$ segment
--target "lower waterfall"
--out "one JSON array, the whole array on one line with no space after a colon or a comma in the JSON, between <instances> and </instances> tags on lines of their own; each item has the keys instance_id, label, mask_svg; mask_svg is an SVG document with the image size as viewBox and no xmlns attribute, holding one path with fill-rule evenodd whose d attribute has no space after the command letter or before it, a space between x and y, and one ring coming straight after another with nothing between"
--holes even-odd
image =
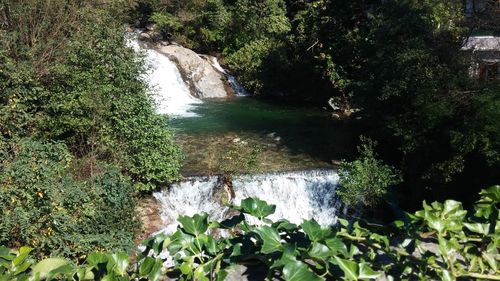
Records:
<instances>
[{"instance_id":1,"label":"lower waterfall","mask_svg":"<svg viewBox=\"0 0 500 281\"><path fill-rule=\"evenodd\" d=\"M244 175L236 177L232 180L234 192L233 204L240 205L241 200L250 197L258 198L276 206L276 212L268 218L273 220L286 219L293 223L300 224L303 220L313 218L323 225L334 225L337 221L337 201L335 197L335 191L338 181L338 176L335 170L311 170L307 171L271 173L258 175ZM172 186L168 189L154 193L154 197L162 203L161 215L164 222L163 231L167 233L173 233L178 225L177 220L178 216L183 215L191 216L197 213L206 212L212 220L222 220L230 217L229 208L220 203L216 195L218 176L210 177L192 177Z\"/></svg>"}]
</instances>

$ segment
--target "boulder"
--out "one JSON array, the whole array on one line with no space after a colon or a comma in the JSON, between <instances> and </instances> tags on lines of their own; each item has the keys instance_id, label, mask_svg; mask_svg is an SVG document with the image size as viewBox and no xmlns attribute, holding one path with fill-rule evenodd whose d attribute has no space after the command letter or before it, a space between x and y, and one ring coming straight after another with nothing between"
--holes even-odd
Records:
<instances>
[{"instance_id":1,"label":"boulder","mask_svg":"<svg viewBox=\"0 0 500 281\"><path fill-rule=\"evenodd\" d=\"M189 85L193 95L201 99L220 98L225 98L234 95L234 91L228 83L224 74L218 70L211 64L210 60L205 58L191 50L178 45L162 45L158 46L158 50L165 55L169 57L172 61L176 63L183 78Z\"/></svg>"},{"instance_id":2,"label":"boulder","mask_svg":"<svg viewBox=\"0 0 500 281\"><path fill-rule=\"evenodd\" d=\"M140 32L138 36L139 40L148 43L154 43L160 41L162 38L161 34L157 32L153 31L148 31L146 32Z\"/></svg>"}]
</instances>

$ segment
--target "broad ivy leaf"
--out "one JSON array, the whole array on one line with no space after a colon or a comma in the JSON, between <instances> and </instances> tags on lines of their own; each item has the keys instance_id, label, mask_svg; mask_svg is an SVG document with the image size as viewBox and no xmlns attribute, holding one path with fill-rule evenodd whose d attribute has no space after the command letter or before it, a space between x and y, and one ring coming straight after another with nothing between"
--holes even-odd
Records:
<instances>
[{"instance_id":1,"label":"broad ivy leaf","mask_svg":"<svg viewBox=\"0 0 500 281\"><path fill-rule=\"evenodd\" d=\"M498 266L497 261L494 255L486 253L482 252L484 253L481 253L482 256L486 261L491 268L496 272L498 270Z\"/></svg>"},{"instance_id":2,"label":"broad ivy leaf","mask_svg":"<svg viewBox=\"0 0 500 281\"><path fill-rule=\"evenodd\" d=\"M281 219L272 224L272 227L276 228L279 231L283 230L286 231L292 231L297 230L297 225L289 222L289 221L285 219Z\"/></svg>"},{"instance_id":3,"label":"broad ivy leaf","mask_svg":"<svg viewBox=\"0 0 500 281\"><path fill-rule=\"evenodd\" d=\"M186 216L179 216L178 220L181 224L185 232L193 235L198 236L198 235L206 232L208 228L208 215L207 213L203 213L201 214L196 214L192 217Z\"/></svg>"},{"instance_id":4,"label":"broad ivy leaf","mask_svg":"<svg viewBox=\"0 0 500 281\"><path fill-rule=\"evenodd\" d=\"M86 262L90 265L96 267L98 264L105 263L107 262L108 258L105 254L94 252L96 253L92 253L87 257Z\"/></svg>"},{"instance_id":5,"label":"broad ivy leaf","mask_svg":"<svg viewBox=\"0 0 500 281\"><path fill-rule=\"evenodd\" d=\"M255 229L254 228L254 232L258 234L262 240L263 244L261 250L262 253L267 254L277 251L281 250L282 248L281 239L277 230L269 226L262 226Z\"/></svg>"},{"instance_id":6,"label":"broad ivy leaf","mask_svg":"<svg viewBox=\"0 0 500 281\"><path fill-rule=\"evenodd\" d=\"M347 247L343 241L339 238L335 237L336 238L330 238L326 240L325 241L326 245L336 253L340 253L345 257L349 256L348 255L348 252Z\"/></svg>"},{"instance_id":7,"label":"broad ivy leaf","mask_svg":"<svg viewBox=\"0 0 500 281\"><path fill-rule=\"evenodd\" d=\"M146 257L142 262L139 267L139 275L142 277L146 277L150 278L147 280L159 280L161 273L162 260L160 259L156 259L152 257Z\"/></svg>"},{"instance_id":8,"label":"broad ivy leaf","mask_svg":"<svg viewBox=\"0 0 500 281\"><path fill-rule=\"evenodd\" d=\"M86 267L84 268L78 268L76 272L79 281L80 280L94 280L95 278L95 277L94 273L93 273L91 268Z\"/></svg>"},{"instance_id":9,"label":"broad ivy leaf","mask_svg":"<svg viewBox=\"0 0 500 281\"><path fill-rule=\"evenodd\" d=\"M70 262L64 259L60 258L49 258L41 261L35 265L32 269L31 274L35 277L38 273L41 280L42 279L46 279L50 272L51 272L67 265L71 263Z\"/></svg>"},{"instance_id":10,"label":"broad ivy leaf","mask_svg":"<svg viewBox=\"0 0 500 281\"><path fill-rule=\"evenodd\" d=\"M487 235L488 235L490 227L490 224L472 223L464 223L463 225L468 229L473 232L481 234L486 236Z\"/></svg>"},{"instance_id":11,"label":"broad ivy leaf","mask_svg":"<svg viewBox=\"0 0 500 281\"><path fill-rule=\"evenodd\" d=\"M247 213L255 217L259 218L263 218L268 216L274 213L276 208L276 206L274 205L270 205L266 202L262 200L255 198L248 198L241 201L241 205L238 209L242 212Z\"/></svg>"},{"instance_id":12,"label":"broad ivy leaf","mask_svg":"<svg viewBox=\"0 0 500 281\"><path fill-rule=\"evenodd\" d=\"M114 254L110 255L110 257L113 262L113 270L118 274L122 276L126 273L127 268L129 264L129 256L125 253L116 253L118 254ZM112 270L108 269L108 273ZM110 263L109 263L107 264L112 264Z\"/></svg>"},{"instance_id":13,"label":"broad ivy leaf","mask_svg":"<svg viewBox=\"0 0 500 281\"><path fill-rule=\"evenodd\" d=\"M171 255L172 254L173 255L182 250L187 248L193 250L193 247L194 237L181 231L182 230L177 230L171 237L172 241L171 242L167 247Z\"/></svg>"},{"instance_id":14,"label":"broad ivy leaf","mask_svg":"<svg viewBox=\"0 0 500 281\"><path fill-rule=\"evenodd\" d=\"M381 273L375 271L366 263L360 263L359 266L359 274L358 278L361 279L376 279Z\"/></svg>"},{"instance_id":15,"label":"broad ivy leaf","mask_svg":"<svg viewBox=\"0 0 500 281\"><path fill-rule=\"evenodd\" d=\"M299 253L297 250L297 246L294 244L285 244L283 247L283 252L280 258L281 259L276 260L272 265L271 268L277 268L282 267L291 262L293 262L297 261L296 257Z\"/></svg>"},{"instance_id":16,"label":"broad ivy leaf","mask_svg":"<svg viewBox=\"0 0 500 281\"><path fill-rule=\"evenodd\" d=\"M50 271L47 275L47 280L49 280L56 279L53 277L61 277L63 278L69 275L73 276L74 274L74 268L72 264L68 263L68 264L61 266L55 269ZM58 279L60 279L61 278L56 278Z\"/></svg>"},{"instance_id":17,"label":"broad ivy leaf","mask_svg":"<svg viewBox=\"0 0 500 281\"><path fill-rule=\"evenodd\" d=\"M31 262L27 261L25 261L25 262L15 267L16 269L14 273L14 275L17 275L21 273L26 271L32 264Z\"/></svg>"},{"instance_id":18,"label":"broad ivy leaf","mask_svg":"<svg viewBox=\"0 0 500 281\"><path fill-rule=\"evenodd\" d=\"M446 200L443 207L443 214L446 216L457 216L455 215L460 214L463 212L458 212L462 210L462 203L454 200Z\"/></svg>"},{"instance_id":19,"label":"broad ivy leaf","mask_svg":"<svg viewBox=\"0 0 500 281\"><path fill-rule=\"evenodd\" d=\"M301 225L301 226L303 230L308 236L310 240L314 242L321 241L329 237L332 233L329 227L322 227L313 219L309 220L304 220L304 221Z\"/></svg>"},{"instance_id":20,"label":"broad ivy leaf","mask_svg":"<svg viewBox=\"0 0 500 281\"><path fill-rule=\"evenodd\" d=\"M325 245L317 242L314 242L312 247L310 251L309 250L309 255L314 258L323 259L324 259L331 256L332 255L332 251Z\"/></svg>"},{"instance_id":21,"label":"broad ivy leaf","mask_svg":"<svg viewBox=\"0 0 500 281\"><path fill-rule=\"evenodd\" d=\"M33 249L29 247L21 247L19 250L19 254L14 258L12 262L14 266L17 266L24 262L26 258L27 258L29 254Z\"/></svg>"},{"instance_id":22,"label":"broad ivy leaf","mask_svg":"<svg viewBox=\"0 0 500 281\"><path fill-rule=\"evenodd\" d=\"M218 250L216 241L215 240L212 236L208 235L207 234L207 238L204 242L204 246L205 248L210 254L214 255L216 254Z\"/></svg>"},{"instance_id":23,"label":"broad ivy leaf","mask_svg":"<svg viewBox=\"0 0 500 281\"><path fill-rule=\"evenodd\" d=\"M300 261L296 261L294 262L290 262L286 264L283 270L284 279L287 281L319 281L324 280L324 279L313 272L309 270L308 266L304 263Z\"/></svg>"},{"instance_id":24,"label":"broad ivy leaf","mask_svg":"<svg viewBox=\"0 0 500 281\"><path fill-rule=\"evenodd\" d=\"M334 256L333 259L335 259L331 262L338 265L344 273L345 278L349 280L357 280L358 278L358 273L359 271L358 264L355 262L339 258L338 256Z\"/></svg>"},{"instance_id":25,"label":"broad ivy leaf","mask_svg":"<svg viewBox=\"0 0 500 281\"><path fill-rule=\"evenodd\" d=\"M480 193L481 196L490 200L494 203L500 203L500 185L494 185L496 186L491 186L490 188L482 190Z\"/></svg>"}]
</instances>

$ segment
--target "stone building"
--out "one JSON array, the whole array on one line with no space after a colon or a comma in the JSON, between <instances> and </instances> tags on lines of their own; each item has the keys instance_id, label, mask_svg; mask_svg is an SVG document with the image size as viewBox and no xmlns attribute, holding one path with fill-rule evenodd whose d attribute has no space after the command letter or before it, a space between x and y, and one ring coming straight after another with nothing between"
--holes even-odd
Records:
<instances>
[{"instance_id":1,"label":"stone building","mask_svg":"<svg viewBox=\"0 0 500 281\"><path fill-rule=\"evenodd\" d=\"M500 38L499 34L500 24L500 0L464 0L465 15L473 31L472 35L465 40L461 51L469 52L471 59L470 75L479 80L500 80Z\"/></svg>"},{"instance_id":2,"label":"stone building","mask_svg":"<svg viewBox=\"0 0 500 281\"><path fill-rule=\"evenodd\" d=\"M500 37L494 36L471 36L465 40L462 50L469 53L471 57L471 61L470 74L478 80L500 80Z\"/></svg>"}]
</instances>

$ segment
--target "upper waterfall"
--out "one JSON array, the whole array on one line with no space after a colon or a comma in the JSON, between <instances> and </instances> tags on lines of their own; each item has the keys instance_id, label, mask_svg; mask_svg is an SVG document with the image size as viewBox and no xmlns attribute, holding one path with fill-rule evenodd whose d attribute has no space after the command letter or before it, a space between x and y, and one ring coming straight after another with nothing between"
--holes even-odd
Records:
<instances>
[{"instance_id":1,"label":"upper waterfall","mask_svg":"<svg viewBox=\"0 0 500 281\"><path fill-rule=\"evenodd\" d=\"M177 66L166 56L153 49L142 48L136 36L133 33L128 40L128 44L137 51L141 51L145 53L145 58L148 68L145 78L153 90L153 95L157 108L157 112L161 114L167 114L173 116L191 117L196 115L192 110L195 104L201 103L202 101L192 96L188 86L183 80Z\"/></svg>"}]
</instances>

